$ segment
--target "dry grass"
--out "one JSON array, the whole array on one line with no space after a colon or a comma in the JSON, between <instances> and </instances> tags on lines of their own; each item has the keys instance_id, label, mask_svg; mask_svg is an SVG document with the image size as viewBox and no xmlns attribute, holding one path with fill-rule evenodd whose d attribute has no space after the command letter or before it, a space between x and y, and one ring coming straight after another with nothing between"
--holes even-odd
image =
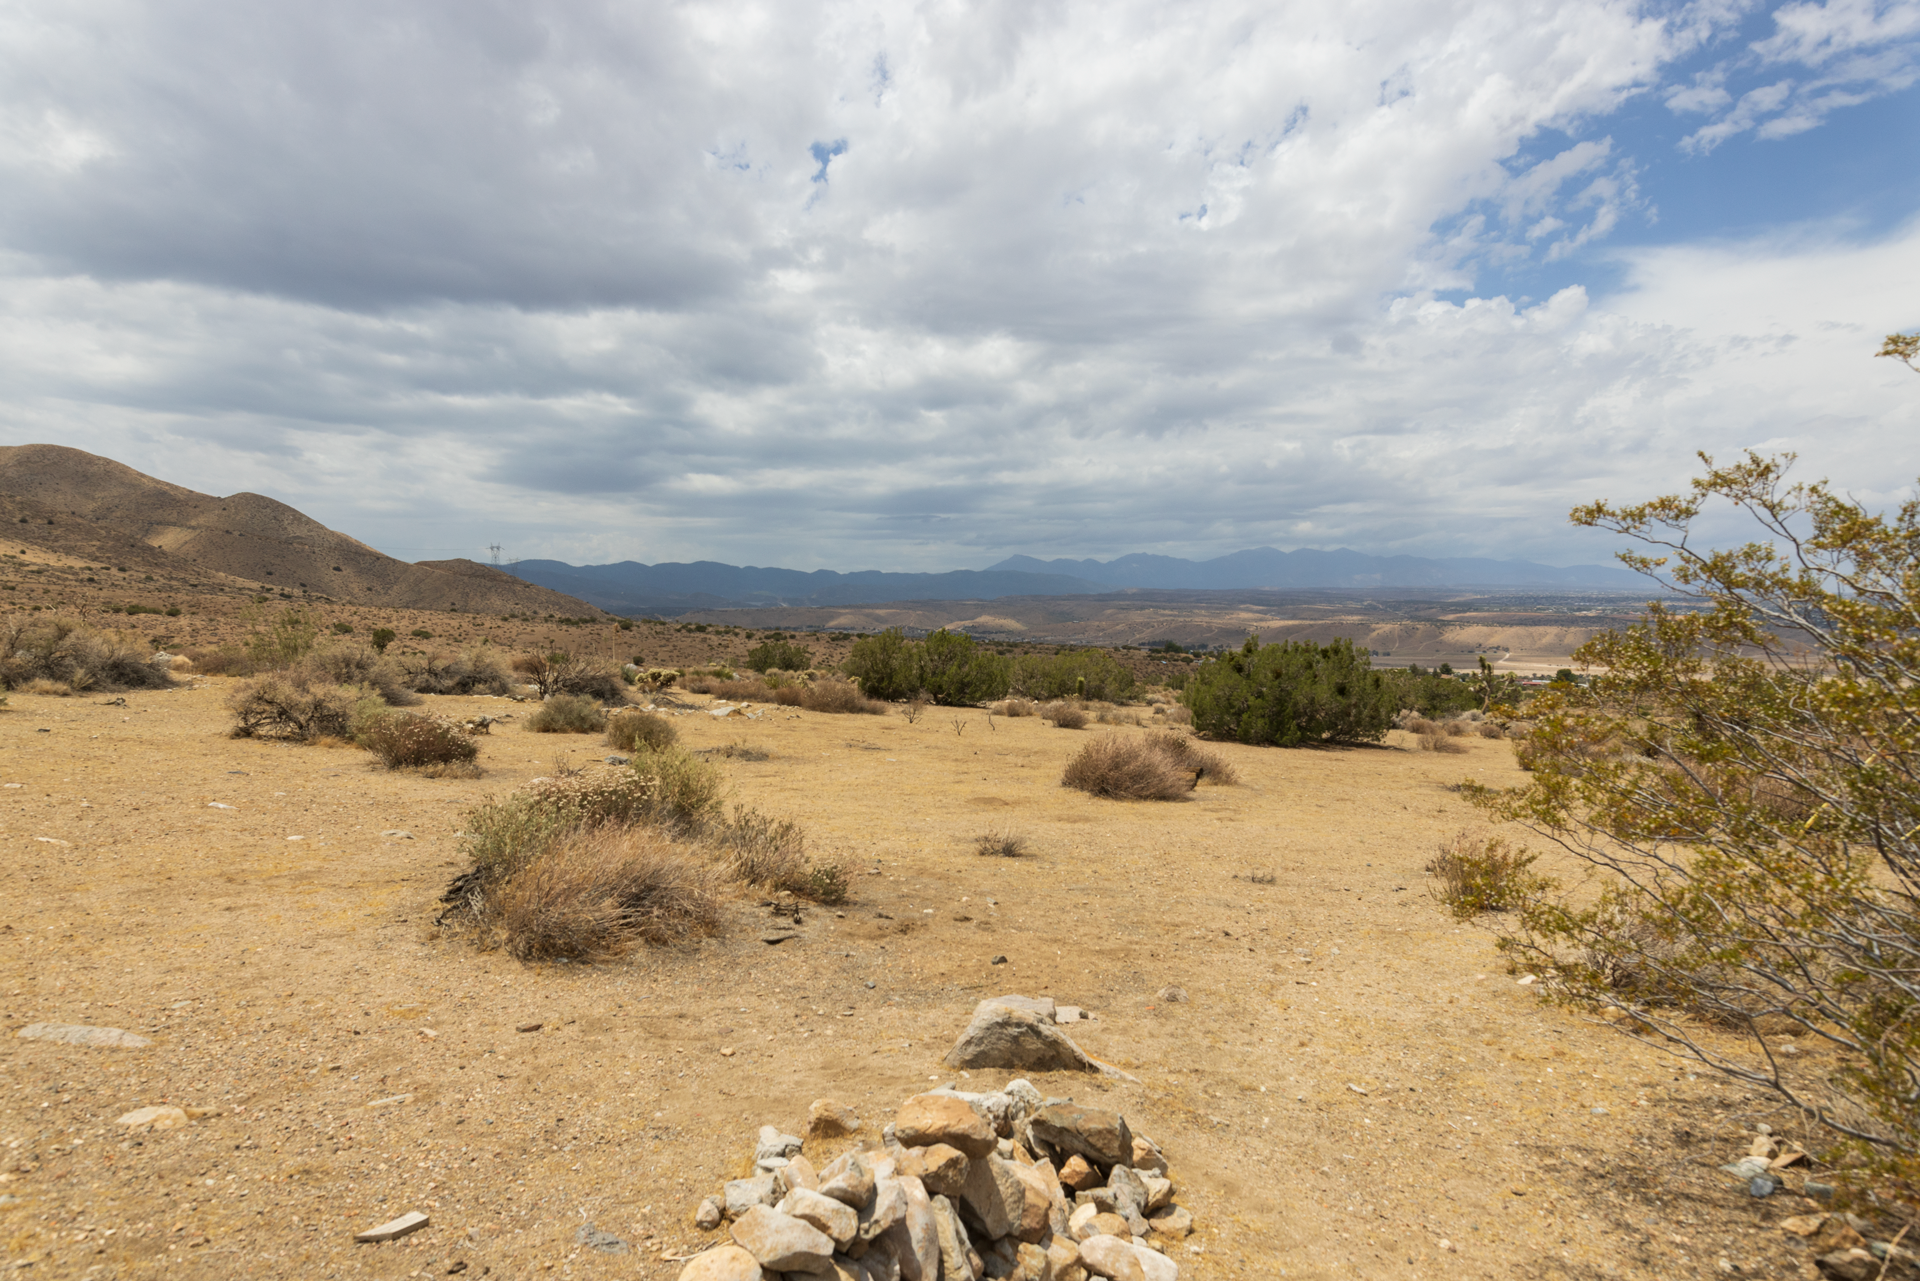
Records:
<instances>
[{"instance_id":1,"label":"dry grass","mask_svg":"<svg viewBox=\"0 0 1920 1281\"><path fill-rule=\"evenodd\" d=\"M1166 714L1169 721L1175 724L1188 725L1192 724L1192 715L1190 710L1184 706L1174 706L1169 709Z\"/></svg>"},{"instance_id":2,"label":"dry grass","mask_svg":"<svg viewBox=\"0 0 1920 1281\"><path fill-rule=\"evenodd\" d=\"M1197 772L1195 781L1216 785L1229 786L1239 783L1237 773L1229 762L1217 752L1204 748L1195 740L1184 734L1171 731L1160 731L1149 735L1146 741L1184 771Z\"/></svg>"},{"instance_id":3,"label":"dry grass","mask_svg":"<svg viewBox=\"0 0 1920 1281\"><path fill-rule=\"evenodd\" d=\"M594 961L621 955L637 944L669 945L716 931L721 919L721 878L718 868L676 845L662 833L642 827L601 826L577 831L554 843L489 895L485 924L499 946L521 961L555 960Z\"/></svg>"},{"instance_id":4,"label":"dry grass","mask_svg":"<svg viewBox=\"0 0 1920 1281\"><path fill-rule=\"evenodd\" d=\"M1030 851L1025 837L1008 830L991 830L975 838L974 847L976 855L988 857L1015 858L1022 857Z\"/></svg>"},{"instance_id":5,"label":"dry grass","mask_svg":"<svg viewBox=\"0 0 1920 1281\"><path fill-rule=\"evenodd\" d=\"M1085 744L1067 764L1061 785L1106 798L1144 800L1181 800L1196 787L1198 776L1195 769L1183 767L1149 737L1115 733L1104 735Z\"/></svg>"},{"instance_id":6,"label":"dry grass","mask_svg":"<svg viewBox=\"0 0 1920 1281\"><path fill-rule=\"evenodd\" d=\"M992 705L992 711L999 715L1010 718L1032 717L1038 715L1038 705L1031 700L1022 698L1010 698Z\"/></svg>"},{"instance_id":7,"label":"dry grass","mask_svg":"<svg viewBox=\"0 0 1920 1281\"><path fill-rule=\"evenodd\" d=\"M609 745L620 751L630 753L641 749L658 750L673 746L677 741L678 735L671 723L664 717L644 711L632 710L619 713L607 721L606 738Z\"/></svg>"},{"instance_id":8,"label":"dry grass","mask_svg":"<svg viewBox=\"0 0 1920 1281\"><path fill-rule=\"evenodd\" d=\"M806 710L822 713L884 715L887 709L885 702L865 697L856 685L849 681L822 678L798 688L797 705ZM784 688L780 694L788 692Z\"/></svg>"},{"instance_id":9,"label":"dry grass","mask_svg":"<svg viewBox=\"0 0 1920 1281\"><path fill-rule=\"evenodd\" d=\"M556 694L545 702L526 722L526 729L540 733L596 733L607 728L608 718L598 705L589 697L573 694Z\"/></svg>"},{"instance_id":10,"label":"dry grass","mask_svg":"<svg viewBox=\"0 0 1920 1281\"><path fill-rule=\"evenodd\" d=\"M1089 720L1087 713L1082 709L1070 703L1056 702L1042 706L1038 714L1057 728L1078 730L1085 727Z\"/></svg>"},{"instance_id":11,"label":"dry grass","mask_svg":"<svg viewBox=\"0 0 1920 1281\"><path fill-rule=\"evenodd\" d=\"M846 902L849 886L845 870L837 863L815 861L805 852L805 830L789 820L774 819L749 809L737 808L728 823L712 832L710 838L721 851L732 876L743 883L787 891L828 905Z\"/></svg>"},{"instance_id":12,"label":"dry grass","mask_svg":"<svg viewBox=\"0 0 1920 1281\"><path fill-rule=\"evenodd\" d=\"M1461 754L1469 750L1465 745L1456 741L1454 737L1441 730L1436 729L1418 734L1417 739L1420 750L1429 751L1445 754Z\"/></svg>"},{"instance_id":13,"label":"dry grass","mask_svg":"<svg viewBox=\"0 0 1920 1281\"><path fill-rule=\"evenodd\" d=\"M357 740L389 769L425 769L473 763L479 748L460 727L427 717L405 712L393 712L367 718L360 724Z\"/></svg>"}]
</instances>

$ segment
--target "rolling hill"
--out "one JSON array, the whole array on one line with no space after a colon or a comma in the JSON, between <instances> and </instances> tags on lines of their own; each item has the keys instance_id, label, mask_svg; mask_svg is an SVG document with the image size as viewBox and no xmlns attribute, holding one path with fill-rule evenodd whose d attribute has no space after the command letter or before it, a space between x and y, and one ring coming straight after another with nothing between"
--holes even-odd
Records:
<instances>
[{"instance_id":1,"label":"rolling hill","mask_svg":"<svg viewBox=\"0 0 1920 1281\"><path fill-rule=\"evenodd\" d=\"M57 445L30 444L0 448L0 530L20 545L105 564L136 566L147 572L249 584L292 593L381 607L491 613L522 612L571 616L596 614L591 604L468 560L407 563L386 555L274 499L249 492L218 498L150 477L113 460Z\"/></svg>"}]
</instances>

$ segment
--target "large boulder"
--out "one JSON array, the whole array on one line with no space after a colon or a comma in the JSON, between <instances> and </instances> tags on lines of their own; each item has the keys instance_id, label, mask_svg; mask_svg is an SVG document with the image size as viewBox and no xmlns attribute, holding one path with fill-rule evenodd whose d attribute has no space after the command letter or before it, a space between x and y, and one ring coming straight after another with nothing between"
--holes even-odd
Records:
<instances>
[{"instance_id":1,"label":"large boulder","mask_svg":"<svg viewBox=\"0 0 1920 1281\"><path fill-rule=\"evenodd\" d=\"M946 1065L958 1069L995 1068L1047 1071L1080 1071L1099 1072L1104 1071L1052 1022L1050 1015L1023 1008L998 998L982 1001L976 1006L969 1024L945 1058Z\"/></svg>"}]
</instances>

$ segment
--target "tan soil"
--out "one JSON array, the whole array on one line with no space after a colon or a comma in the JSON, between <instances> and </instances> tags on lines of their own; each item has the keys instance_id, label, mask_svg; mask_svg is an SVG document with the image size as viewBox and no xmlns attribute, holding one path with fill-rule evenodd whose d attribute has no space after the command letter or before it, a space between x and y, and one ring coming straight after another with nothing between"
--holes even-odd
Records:
<instances>
[{"instance_id":1,"label":"tan soil","mask_svg":"<svg viewBox=\"0 0 1920 1281\"><path fill-rule=\"evenodd\" d=\"M1541 1000L1501 967L1486 929L1456 925L1426 896L1422 868L1438 840L1477 821L1453 784L1517 779L1508 743L1468 739L1464 757L1407 750L1289 751L1221 745L1244 781L1169 804L1097 801L1057 785L1065 759L1091 732L933 709L919 720L768 710L756 721L685 712L674 721L688 747L750 743L771 759L723 761L737 801L806 823L814 851L848 863L855 895L842 909L807 909L799 941L762 944L768 908L743 892L720 938L598 966L522 966L437 930L438 894L463 864L455 833L478 800L607 752L599 738L533 735L510 722L482 741L481 780L379 773L357 752L226 739L225 680L104 701L15 695L0 721L0 836L10 859L1 981L8 1029L43 1020L123 1027L154 1038L143 1051L0 1040L5 1259L31 1277L442 1276L671 1277L703 1240L688 1213L749 1161L756 1126L800 1127L814 1098L842 1099L877 1133L898 1101L934 1082L961 1081L939 1061L982 996L1043 993L1098 1013L1077 1039L1140 1083L1039 1076L1040 1090L1115 1108L1164 1147L1197 1233L1174 1251L1185 1277L1684 1277L1813 1275L1771 1223L1810 1204L1789 1194L1758 1202L1714 1167L1741 1155L1756 1121L1791 1132L1792 1118ZM154 1103L219 1109L185 1130L128 1136L114 1118ZM354 1246L352 1234L417 1207L434 1225L396 1245ZM1032 857L986 860L969 847L989 827L1025 835ZM624 1257L581 1250L574 1235L588 1221L635 1244ZM528 711L499 699L435 698L433 713ZM962 1085L997 1087L1012 1073L975 1072Z\"/></svg>"}]
</instances>

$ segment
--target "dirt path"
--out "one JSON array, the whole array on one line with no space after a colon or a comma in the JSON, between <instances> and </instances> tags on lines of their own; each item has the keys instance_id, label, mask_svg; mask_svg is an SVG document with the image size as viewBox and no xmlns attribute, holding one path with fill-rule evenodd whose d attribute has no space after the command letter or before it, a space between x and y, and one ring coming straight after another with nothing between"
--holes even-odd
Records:
<instances>
[{"instance_id":1,"label":"dirt path","mask_svg":"<svg viewBox=\"0 0 1920 1281\"><path fill-rule=\"evenodd\" d=\"M1078 1040L1140 1083L1036 1077L1042 1091L1113 1106L1164 1147L1198 1231L1176 1254L1184 1277L1725 1276L1813 1275L1769 1222L1806 1207L1794 1197L1755 1201L1713 1167L1742 1153L1753 1123L1788 1119L1537 999L1500 966L1484 929L1456 926L1427 899L1422 868L1438 840L1477 821L1452 784L1515 777L1508 744L1473 740L1465 757L1389 749L1331 752L1225 747L1243 782L1162 805L1101 802L1058 787L1062 764L1090 732L934 710L922 718L825 716L772 707L759 719L675 718L687 747L748 743L771 758L723 761L739 802L805 823L815 851L841 856L855 875L852 903L807 912L798 941L762 944L768 909L743 896L721 938L606 966L525 967L446 938L433 924L465 810L482 797L607 752L598 739L532 735L508 723L482 742L482 780L435 780L370 771L363 753L227 740L219 680L190 691L99 699L16 696L0 718L0 846L10 855L0 950L8 1029L40 1021L118 1026L153 1038L139 1051L0 1040L5 1258L30 1277L671 1276L704 1238L688 1224L691 1207L748 1162L757 1125L801 1126L810 1100L831 1095L879 1126L906 1094L962 1076L939 1065L975 1000L1002 992L1047 994L1097 1013ZM158 1102L219 1110L184 1130L129 1137L113 1118ZM418 1207L434 1225L397 1245L354 1246L351 1233ZM985 860L969 847L989 827L1025 835L1031 857ZM624 1256L582 1250L574 1236L587 1221L633 1244ZM444 698L429 711L526 711L502 700Z\"/></svg>"}]
</instances>

